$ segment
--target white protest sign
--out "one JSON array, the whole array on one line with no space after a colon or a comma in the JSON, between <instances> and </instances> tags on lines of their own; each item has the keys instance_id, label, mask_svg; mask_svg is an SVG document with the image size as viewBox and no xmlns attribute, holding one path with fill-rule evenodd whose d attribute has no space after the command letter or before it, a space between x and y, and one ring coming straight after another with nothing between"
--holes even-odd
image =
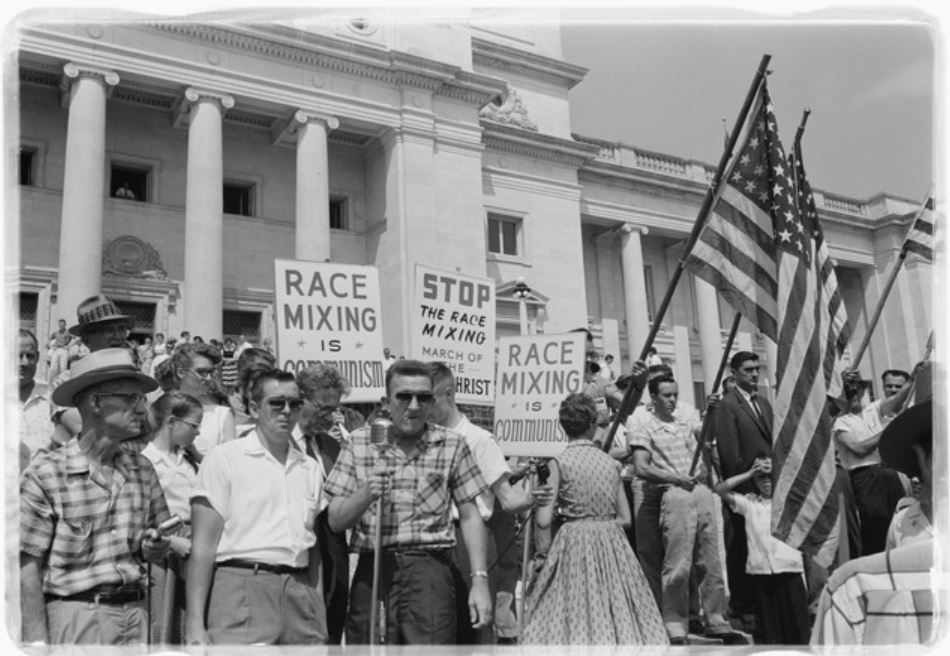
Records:
<instances>
[{"instance_id":1,"label":"white protest sign","mask_svg":"<svg viewBox=\"0 0 950 656\"><path fill-rule=\"evenodd\" d=\"M493 389L495 336L495 307L494 284L491 279L444 271L417 264L415 270L414 303L412 308L410 332L410 352L412 357L424 361L442 361L452 369L456 382L456 400L461 403L490 405L494 399Z\"/></svg>"},{"instance_id":2,"label":"white protest sign","mask_svg":"<svg viewBox=\"0 0 950 656\"><path fill-rule=\"evenodd\" d=\"M382 333L380 323L380 292L377 268L366 266L286 260L275 260L275 315L277 326L277 356L281 369L295 372L309 365L322 362L336 367L350 385L352 391L343 400L358 402L378 401L385 393Z\"/></svg>"},{"instance_id":3,"label":"white protest sign","mask_svg":"<svg viewBox=\"0 0 950 656\"><path fill-rule=\"evenodd\" d=\"M540 335L500 338L498 345L497 387L494 426L494 434L505 456L526 456L553 457L559 454L567 444L567 437L558 421L559 405L568 394L583 391L586 335L581 332L553 335Z\"/></svg>"}]
</instances>

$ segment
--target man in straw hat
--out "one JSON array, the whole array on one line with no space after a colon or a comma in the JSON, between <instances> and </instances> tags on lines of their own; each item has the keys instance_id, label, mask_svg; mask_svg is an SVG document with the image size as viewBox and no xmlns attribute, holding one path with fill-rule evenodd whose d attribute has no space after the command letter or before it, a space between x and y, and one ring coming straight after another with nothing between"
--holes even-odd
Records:
<instances>
[{"instance_id":1,"label":"man in straw hat","mask_svg":"<svg viewBox=\"0 0 950 656\"><path fill-rule=\"evenodd\" d=\"M154 528L170 517L157 475L148 459L120 448L121 442L140 435L145 394L157 386L154 380L138 372L125 348L105 348L92 353L74 364L71 379L59 385L51 396L54 403L79 409L83 432L60 448L38 454L21 478L20 549L21 577L22 635L24 643L72 643L137 644L145 641L147 625L143 561L161 561L169 546Z\"/></svg>"},{"instance_id":2,"label":"man in straw hat","mask_svg":"<svg viewBox=\"0 0 950 656\"><path fill-rule=\"evenodd\" d=\"M921 486L916 503L895 515L890 529L896 538L885 551L849 561L834 571L822 593L811 638L811 645L927 643L935 638L935 592L946 598L946 586L941 577L932 577L935 546L932 527L932 465L933 423L928 368L918 376L917 393L927 399L903 411L884 430L877 446L884 464L910 476L919 476Z\"/></svg>"}]
</instances>

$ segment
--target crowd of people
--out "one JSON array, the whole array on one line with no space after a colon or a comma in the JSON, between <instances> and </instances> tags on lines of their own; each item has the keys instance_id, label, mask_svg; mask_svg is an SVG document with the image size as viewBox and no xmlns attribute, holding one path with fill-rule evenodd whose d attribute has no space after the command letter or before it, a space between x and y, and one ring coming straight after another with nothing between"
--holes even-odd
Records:
<instances>
[{"instance_id":1,"label":"crowd of people","mask_svg":"<svg viewBox=\"0 0 950 656\"><path fill-rule=\"evenodd\" d=\"M708 398L702 412L681 402L672 369L655 354L619 376L590 346L584 387L561 401L558 418L568 441L562 453L550 460L506 458L489 431L475 423L456 401L454 372L447 364L387 356L385 397L362 413L345 402L349 384L334 367L317 363L292 374L278 368L271 350L243 340L205 341L187 333L129 343L129 318L101 294L80 304L76 326L62 321L47 343L49 382L35 379L41 344L30 331L19 331L21 640L28 644L367 644L687 644L697 635L727 644L787 644L859 642L868 636L909 635L907 605L921 604L919 593L880 610L888 629L866 619L852 597L861 572L891 572L891 555L915 586L933 540L930 405L926 366L884 372L885 399L863 404L868 385L854 371L845 374L844 399L828 399L839 466L837 482L848 526L834 567L826 569L771 535L772 409L760 385L758 356L745 350L732 356L727 389ZM645 389L645 399L621 424L616 415L630 384ZM531 566L522 572L525 533ZM78 342L87 350L77 358L69 353ZM928 637L917 621L917 640Z\"/></svg>"}]
</instances>

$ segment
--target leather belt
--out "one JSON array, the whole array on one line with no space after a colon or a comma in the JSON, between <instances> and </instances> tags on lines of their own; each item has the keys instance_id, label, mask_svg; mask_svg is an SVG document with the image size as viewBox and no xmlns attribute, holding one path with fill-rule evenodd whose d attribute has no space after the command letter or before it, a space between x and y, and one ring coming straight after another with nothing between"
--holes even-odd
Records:
<instances>
[{"instance_id":1,"label":"leather belt","mask_svg":"<svg viewBox=\"0 0 950 656\"><path fill-rule=\"evenodd\" d=\"M66 596L46 595L46 600L77 601L108 604L122 604L140 601L145 598L145 590L139 587L133 588L103 585L78 593Z\"/></svg>"},{"instance_id":2,"label":"leather belt","mask_svg":"<svg viewBox=\"0 0 950 656\"><path fill-rule=\"evenodd\" d=\"M307 571L307 567L302 567L298 568L287 565L281 565L238 559L233 559L217 563L217 567L229 567L252 570L256 573L261 571L278 574L299 574Z\"/></svg>"}]
</instances>

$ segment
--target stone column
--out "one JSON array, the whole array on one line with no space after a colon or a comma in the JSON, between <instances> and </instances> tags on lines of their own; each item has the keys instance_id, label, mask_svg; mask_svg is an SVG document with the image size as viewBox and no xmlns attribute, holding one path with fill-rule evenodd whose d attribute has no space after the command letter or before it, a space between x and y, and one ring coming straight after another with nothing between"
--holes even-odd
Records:
<instances>
[{"instance_id":1,"label":"stone column","mask_svg":"<svg viewBox=\"0 0 950 656\"><path fill-rule=\"evenodd\" d=\"M723 344L717 295L716 288L697 276L693 276L701 354L705 390L707 395L713 392L712 386L714 382L722 356ZM724 375L729 375L728 366Z\"/></svg>"},{"instance_id":2,"label":"stone column","mask_svg":"<svg viewBox=\"0 0 950 656\"><path fill-rule=\"evenodd\" d=\"M628 349L631 362L639 357L650 329L650 323L648 313L641 236L648 234L648 228L625 224L620 228L622 240L621 249L621 256L624 290L625 313L627 326Z\"/></svg>"},{"instance_id":3,"label":"stone column","mask_svg":"<svg viewBox=\"0 0 950 656\"><path fill-rule=\"evenodd\" d=\"M339 127L339 122L335 117L317 115L299 109L294 116L294 122L297 126L296 191L296 209L295 254L297 259L323 262L330 260L329 192L328 183L329 169L327 139L328 131Z\"/></svg>"},{"instance_id":4,"label":"stone column","mask_svg":"<svg viewBox=\"0 0 950 656\"><path fill-rule=\"evenodd\" d=\"M222 124L224 112L235 104L233 98L223 94L190 88L185 91L186 102L190 103L185 218L185 245L184 272L185 276L183 329L206 339L220 338L222 334L223 288L223 169Z\"/></svg>"},{"instance_id":5,"label":"stone column","mask_svg":"<svg viewBox=\"0 0 950 656\"><path fill-rule=\"evenodd\" d=\"M102 258L104 197L107 192L105 177L106 99L111 88L120 82L116 72L69 63L64 68L68 91L68 119L65 152L61 226L58 268L59 272L57 308L50 318L52 324L46 335L54 328L59 318L65 318L70 324L74 323L77 305L86 298L101 292L101 264Z\"/></svg>"}]
</instances>

